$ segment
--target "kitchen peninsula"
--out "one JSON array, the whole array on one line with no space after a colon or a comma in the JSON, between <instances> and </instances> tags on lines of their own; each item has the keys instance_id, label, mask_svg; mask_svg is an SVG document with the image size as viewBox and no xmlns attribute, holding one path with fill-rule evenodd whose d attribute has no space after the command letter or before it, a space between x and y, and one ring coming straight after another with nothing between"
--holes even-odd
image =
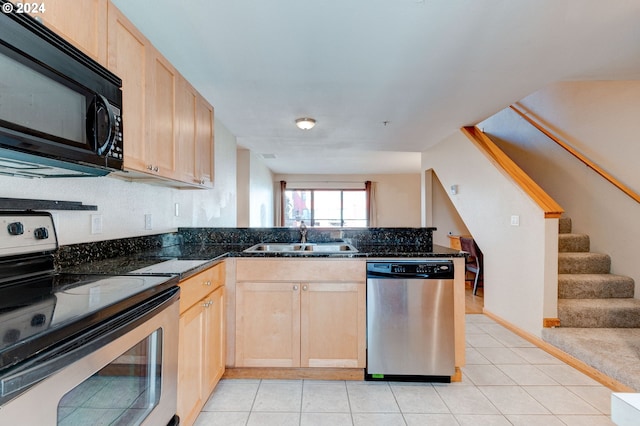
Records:
<instances>
[{"instance_id":1,"label":"kitchen peninsula","mask_svg":"<svg viewBox=\"0 0 640 426\"><path fill-rule=\"evenodd\" d=\"M432 228L309 229L307 237L310 243L322 244L344 242L356 248L358 252L244 252L257 243L288 243L301 241L299 230L292 228L181 228L173 233L60 247L57 257L58 267L70 272L140 273L156 272L179 274L183 299L189 297L190 304L181 302L181 314L185 315L182 305L202 310L216 303L208 295L218 294L218 305L224 300L224 309L216 311L221 324L209 328L223 327L224 334L215 338L227 349L217 359L223 358L226 368L225 377L342 379L362 380L364 376L366 341L366 317L365 296L366 264L367 260L412 259L448 259L454 263L454 307L455 373L450 380L460 382L465 350L464 329L464 253L432 243ZM208 397L210 386L203 394L195 397L196 403L189 410L190 414L197 413ZM185 283L203 288L195 298L186 289ZM196 339L196 350L205 348L207 342ZM213 270L214 279L198 279ZM219 371L213 374L217 383Z\"/></svg>"}]
</instances>

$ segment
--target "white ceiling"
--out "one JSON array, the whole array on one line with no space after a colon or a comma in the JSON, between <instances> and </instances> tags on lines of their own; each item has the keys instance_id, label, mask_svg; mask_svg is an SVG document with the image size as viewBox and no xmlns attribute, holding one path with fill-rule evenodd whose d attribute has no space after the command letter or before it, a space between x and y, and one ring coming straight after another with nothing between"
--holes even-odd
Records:
<instances>
[{"instance_id":1,"label":"white ceiling","mask_svg":"<svg viewBox=\"0 0 640 426\"><path fill-rule=\"evenodd\" d=\"M546 85L563 80L613 79L630 80L640 78L640 0L162 0L112 0L193 85L214 105L216 116L237 138L238 145L259 154L275 154L276 158L263 160L275 173L399 173L420 171L420 152L458 130L461 126L475 124ZM305 116L316 118L317 126L308 132L295 128L294 119Z\"/></svg>"}]
</instances>

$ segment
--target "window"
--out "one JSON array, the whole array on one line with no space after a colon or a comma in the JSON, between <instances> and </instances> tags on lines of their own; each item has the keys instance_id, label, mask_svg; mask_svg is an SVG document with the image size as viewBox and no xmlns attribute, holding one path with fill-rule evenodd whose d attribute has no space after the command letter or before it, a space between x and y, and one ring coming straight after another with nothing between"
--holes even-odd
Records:
<instances>
[{"instance_id":1,"label":"window","mask_svg":"<svg viewBox=\"0 0 640 426\"><path fill-rule=\"evenodd\" d=\"M297 189L284 191L284 226L291 227L298 226L302 220L309 226L324 227L368 227L366 190L343 190Z\"/></svg>"}]
</instances>

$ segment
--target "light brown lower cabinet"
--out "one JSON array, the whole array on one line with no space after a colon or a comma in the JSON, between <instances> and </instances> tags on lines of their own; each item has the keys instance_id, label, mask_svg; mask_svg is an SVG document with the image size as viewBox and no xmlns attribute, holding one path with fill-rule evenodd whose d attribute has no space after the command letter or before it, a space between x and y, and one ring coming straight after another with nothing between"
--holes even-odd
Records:
<instances>
[{"instance_id":1,"label":"light brown lower cabinet","mask_svg":"<svg viewBox=\"0 0 640 426\"><path fill-rule=\"evenodd\" d=\"M301 301L301 367L312 367L365 368L366 362L366 287L364 282L358 283L316 283L302 284Z\"/></svg>"},{"instance_id":2,"label":"light brown lower cabinet","mask_svg":"<svg viewBox=\"0 0 640 426\"><path fill-rule=\"evenodd\" d=\"M178 392L177 411L182 425L192 425L225 370L225 323L224 314L225 288L223 284L224 270L222 263L180 283L181 291L181 311L179 323Z\"/></svg>"},{"instance_id":3,"label":"light brown lower cabinet","mask_svg":"<svg viewBox=\"0 0 640 426\"><path fill-rule=\"evenodd\" d=\"M365 346L366 320L366 287L364 282L238 282L236 286L236 367L311 367L364 368L366 360Z\"/></svg>"}]
</instances>

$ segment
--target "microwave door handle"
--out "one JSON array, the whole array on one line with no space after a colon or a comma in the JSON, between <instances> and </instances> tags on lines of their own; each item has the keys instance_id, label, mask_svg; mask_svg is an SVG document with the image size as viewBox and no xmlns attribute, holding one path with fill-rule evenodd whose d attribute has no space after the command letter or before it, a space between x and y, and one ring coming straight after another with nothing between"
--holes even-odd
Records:
<instances>
[{"instance_id":1,"label":"microwave door handle","mask_svg":"<svg viewBox=\"0 0 640 426\"><path fill-rule=\"evenodd\" d=\"M100 156L106 155L111 149L115 139L115 115L108 101L101 94L95 94L89 114L93 115L92 119L91 134L90 136L93 140L95 152ZM98 128L99 112L101 109L106 113L107 119L107 135L104 140L98 140L99 135Z\"/></svg>"}]
</instances>

